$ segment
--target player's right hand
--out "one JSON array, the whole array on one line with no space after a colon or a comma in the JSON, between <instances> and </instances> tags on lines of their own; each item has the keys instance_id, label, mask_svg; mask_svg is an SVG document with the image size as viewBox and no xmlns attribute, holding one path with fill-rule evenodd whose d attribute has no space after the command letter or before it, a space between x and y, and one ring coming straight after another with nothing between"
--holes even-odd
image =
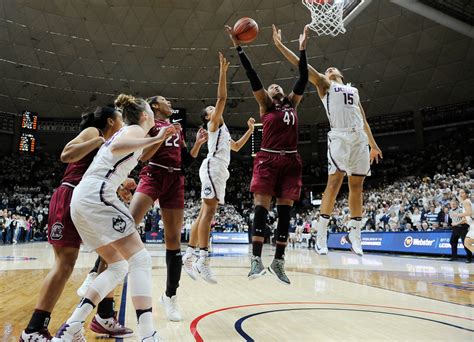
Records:
<instances>
[{"instance_id":1,"label":"player's right hand","mask_svg":"<svg viewBox=\"0 0 474 342\"><path fill-rule=\"evenodd\" d=\"M251 117L247 122L247 124L250 130L251 128L252 132L254 130L255 120L255 119Z\"/></svg>"},{"instance_id":2,"label":"player's right hand","mask_svg":"<svg viewBox=\"0 0 474 342\"><path fill-rule=\"evenodd\" d=\"M236 37L234 33L232 28L228 25L225 25L225 28L227 32L235 47L237 47L239 45L239 41Z\"/></svg>"},{"instance_id":3,"label":"player's right hand","mask_svg":"<svg viewBox=\"0 0 474 342\"><path fill-rule=\"evenodd\" d=\"M282 35L281 34L281 29L277 29L277 27L273 24L272 23L273 35L273 40L275 44L276 45L281 44Z\"/></svg>"}]
</instances>

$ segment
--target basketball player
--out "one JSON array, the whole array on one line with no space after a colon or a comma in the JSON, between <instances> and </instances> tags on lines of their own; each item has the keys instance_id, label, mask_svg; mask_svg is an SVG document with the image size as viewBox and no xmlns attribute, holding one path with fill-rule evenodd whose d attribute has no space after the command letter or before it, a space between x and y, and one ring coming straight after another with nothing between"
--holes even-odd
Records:
<instances>
[{"instance_id":1,"label":"basketball player","mask_svg":"<svg viewBox=\"0 0 474 342\"><path fill-rule=\"evenodd\" d=\"M153 326L152 311L151 271L152 267L151 257L145 248L135 227L135 223L128 209L119 199L116 194L117 189L136 165L143 149L163 141L177 131L173 125L154 137L146 137L147 133L154 125L153 112L145 100L122 94L115 101L116 106L122 109L124 121L127 125L120 130L102 146L74 192L71 201L71 217L85 246L89 249L96 251L107 264L107 269L96 278L89 287L85 296L68 320L59 329L53 341L70 341L83 340L82 331L84 322L97 303L122 281L128 272L130 276L130 292L137 316L139 341L158 341L159 337Z\"/></svg>"},{"instance_id":2,"label":"basketball player","mask_svg":"<svg viewBox=\"0 0 474 342\"><path fill-rule=\"evenodd\" d=\"M55 255L55 264L44 280L41 288L34 312L27 327L22 333L19 341L49 341L52 337L48 330L51 313L63 291L64 287L74 268L79 251L81 240L73 223L70 216L70 202L74 188L78 185L101 145L121 128L123 124L121 113L112 107L99 107L93 112L84 114L80 125L81 133L68 143L63 150L61 156L61 161L69 164L64 174L61 184L53 194L50 202L48 224L48 241L53 247ZM93 319L91 326L91 330L98 333L105 333L112 337L121 337L129 335L134 331L122 326L115 318L113 292L98 304L98 312Z\"/></svg>"},{"instance_id":3,"label":"basketball player","mask_svg":"<svg viewBox=\"0 0 474 342\"><path fill-rule=\"evenodd\" d=\"M223 117L227 96L227 86L226 77L229 63L223 55L219 52L220 72L216 106L207 106L202 110L201 117L203 124L207 127L208 137L208 156L202 162L199 173L202 186L201 194L202 202L200 213L192 227L198 231L199 247L199 258L193 265L193 253L196 246L196 241L190 240L189 245L183 259L184 270L192 279L196 279L194 269L206 281L212 284L217 284L216 280L209 265L208 249L211 224L216 213L218 204L224 204L226 184L229 174L228 167L230 162L231 150L238 152L243 147L250 137L254 128L255 121L252 117L247 121L248 131L237 141L233 140L225 123ZM191 238L195 237L191 232Z\"/></svg>"},{"instance_id":4,"label":"basketball player","mask_svg":"<svg viewBox=\"0 0 474 342\"><path fill-rule=\"evenodd\" d=\"M457 248L458 240L460 237L463 242L467 257L466 263L471 263L474 249L473 245L474 241L473 223L472 216L473 215L472 208L472 204L469 195L470 194L468 190L461 189L459 192L459 208L453 208L453 201L451 203L452 210L450 214L452 218L452 233L450 241L452 252L452 256L450 260L453 261L457 260ZM457 201L454 201L454 204L457 205Z\"/></svg>"},{"instance_id":5,"label":"basketball player","mask_svg":"<svg viewBox=\"0 0 474 342\"><path fill-rule=\"evenodd\" d=\"M317 89L320 98L326 110L327 115L330 122L331 130L328 134L328 179L327 186L324 192L320 209L321 214L317 229L317 238L315 250L319 254L327 254L327 227L334 204L345 175L348 174L349 192L349 205L351 217L349 222L350 232L345 238L351 245L352 251L360 256L364 255L361 243L362 199L363 182L366 176L370 175L370 165L382 157L382 152L375 142L361 105L358 90L349 84L344 84L344 78L341 72L335 67L329 67L323 75L309 65L309 80ZM298 57L281 42L281 32L273 24L273 37L275 45L292 64L298 64Z\"/></svg>"},{"instance_id":6,"label":"basketball player","mask_svg":"<svg viewBox=\"0 0 474 342\"><path fill-rule=\"evenodd\" d=\"M284 271L284 254L287 243L290 220L290 211L295 200L299 200L302 183L302 160L297 152L298 136L298 118L296 109L302 98L308 79L308 72L305 52L308 34L307 26L299 38L300 57L299 68L300 76L290 94L286 95L278 84L272 84L265 90L257 74L230 27L226 26L227 31L239 55L242 64L250 81L254 96L259 105L261 118L263 125L263 133L261 147L254 160L253 176L250 189L254 194L255 213L253 227L251 269L248 275L249 279L254 279L266 274L261 258L267 218L271 205L272 197L276 197L278 220L275 257L268 271L275 275L280 282L289 285L290 281Z\"/></svg>"},{"instance_id":7,"label":"basketball player","mask_svg":"<svg viewBox=\"0 0 474 342\"><path fill-rule=\"evenodd\" d=\"M181 230L183 226L184 214L184 179L183 168L191 163L197 156L201 147L207 140L207 133L204 129L199 130L193 148L188 152L179 124L170 123L172 112L171 103L162 96L154 96L147 100L154 113L155 124L149 132L150 136L155 136L170 127L177 126L177 130L173 135L168 137L162 144L156 144L144 150L140 160L148 161L148 165L143 168L140 174L140 180L130 205L130 211L136 224L140 223L155 201L159 200L160 209L164 226L166 253L167 277L165 293L160 297L160 303L164 306L167 317L170 321L181 321L182 317L178 309L176 292L180 282L182 265L181 246Z\"/></svg>"}]
</instances>

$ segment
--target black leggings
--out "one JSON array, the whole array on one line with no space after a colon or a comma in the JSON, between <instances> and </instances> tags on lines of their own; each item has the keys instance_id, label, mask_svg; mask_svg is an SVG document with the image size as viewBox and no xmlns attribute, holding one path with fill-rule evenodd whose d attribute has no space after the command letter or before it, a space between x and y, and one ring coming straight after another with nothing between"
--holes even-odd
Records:
<instances>
[{"instance_id":1,"label":"black leggings","mask_svg":"<svg viewBox=\"0 0 474 342\"><path fill-rule=\"evenodd\" d=\"M464 245L464 241L469 229L469 225L465 224L460 224L462 225L453 226L452 230L452 234L450 240L452 254L452 258L456 258L457 256L457 251L458 239L461 238L468 259L472 259L472 252L465 247Z\"/></svg>"}]
</instances>

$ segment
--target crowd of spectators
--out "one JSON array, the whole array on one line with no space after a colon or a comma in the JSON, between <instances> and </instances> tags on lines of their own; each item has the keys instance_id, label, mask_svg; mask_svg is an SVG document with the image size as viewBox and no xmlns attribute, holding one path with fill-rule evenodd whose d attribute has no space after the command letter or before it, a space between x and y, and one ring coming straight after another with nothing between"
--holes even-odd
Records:
<instances>
[{"instance_id":1,"label":"crowd of spectators","mask_svg":"<svg viewBox=\"0 0 474 342\"><path fill-rule=\"evenodd\" d=\"M365 186L364 199L364 231L396 231L449 229L451 224L449 213L450 200L455 199L459 188L473 189L474 172L471 168L472 156L469 148L473 143L460 143L460 141L469 141L472 130L463 135L456 135L422 151L401 153L386 153L383 163L374 168L373 176ZM44 240L46 235L49 201L54 190L59 184L65 167L56 156L41 153L36 155L20 154L0 157L0 208L3 212L0 222L3 243L11 243L34 240ZM229 167L230 177L227 184L226 205L219 208L212 228L216 231L247 231L252 224L253 198L249 190L252 173L252 157L240 155L234 156ZM310 184L324 184L327 178L326 164L323 162L304 165L305 185L300 202L296 206L293 214L292 229L296 226L296 214L301 215L298 220L303 220L305 232L309 232L318 218L318 208L310 203ZM182 233L187 236L192 223L199 213L200 207L200 187L199 172L200 162L206 153L205 148L197 161L186 170L186 192L185 222ZM335 232L346 231L349 218L348 198L343 188L339 197L330 221L330 231ZM158 206L149 212L140 228L143 232L163 230L162 223ZM271 211L268 225L272 228L276 219L275 212ZM134 171L133 176L138 181L138 173ZM312 192L315 196L320 198L321 194Z\"/></svg>"}]
</instances>

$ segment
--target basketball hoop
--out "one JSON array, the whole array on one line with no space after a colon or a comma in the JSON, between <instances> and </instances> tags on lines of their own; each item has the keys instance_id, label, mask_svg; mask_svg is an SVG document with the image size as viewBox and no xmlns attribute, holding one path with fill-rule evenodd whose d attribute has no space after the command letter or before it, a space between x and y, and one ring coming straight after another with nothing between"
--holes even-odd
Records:
<instances>
[{"instance_id":1,"label":"basketball hoop","mask_svg":"<svg viewBox=\"0 0 474 342\"><path fill-rule=\"evenodd\" d=\"M343 16L344 4L344 0L302 0L303 5L309 9L311 13L311 22L308 26L319 35L327 35L336 36L340 33L345 33L346 31L344 27Z\"/></svg>"}]
</instances>

